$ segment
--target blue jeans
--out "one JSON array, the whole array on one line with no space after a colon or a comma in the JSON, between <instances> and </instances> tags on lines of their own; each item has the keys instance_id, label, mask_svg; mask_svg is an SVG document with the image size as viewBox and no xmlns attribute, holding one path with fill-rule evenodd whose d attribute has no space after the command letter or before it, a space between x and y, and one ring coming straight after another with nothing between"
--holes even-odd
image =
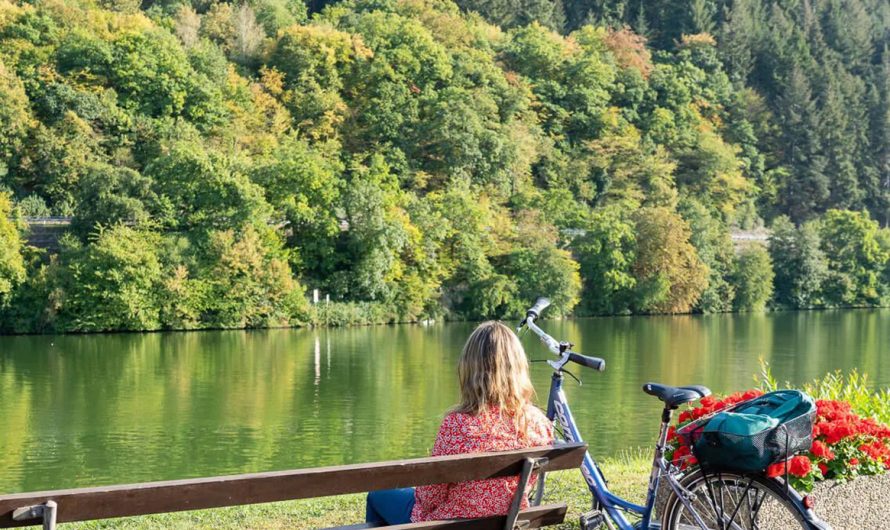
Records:
<instances>
[{"instance_id":1,"label":"blue jeans","mask_svg":"<svg viewBox=\"0 0 890 530\"><path fill-rule=\"evenodd\" d=\"M411 523L410 516L415 503L414 488L402 488L369 492L366 503L366 522L373 523L384 523L388 525Z\"/></svg>"}]
</instances>

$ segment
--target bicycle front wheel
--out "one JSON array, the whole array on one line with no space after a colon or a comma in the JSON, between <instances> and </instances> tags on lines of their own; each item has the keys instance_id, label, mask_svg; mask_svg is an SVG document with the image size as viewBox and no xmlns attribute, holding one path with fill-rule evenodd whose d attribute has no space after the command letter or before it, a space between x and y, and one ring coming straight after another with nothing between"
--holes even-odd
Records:
<instances>
[{"instance_id":1,"label":"bicycle front wheel","mask_svg":"<svg viewBox=\"0 0 890 530\"><path fill-rule=\"evenodd\" d=\"M784 495L784 487L775 481L762 476L745 476L732 473L706 474L697 471L682 479L681 483L689 493L690 506L709 530L774 530L811 529L800 509ZM699 530L701 526L692 511L677 496L672 494L666 504L662 520L664 530Z\"/></svg>"}]
</instances>

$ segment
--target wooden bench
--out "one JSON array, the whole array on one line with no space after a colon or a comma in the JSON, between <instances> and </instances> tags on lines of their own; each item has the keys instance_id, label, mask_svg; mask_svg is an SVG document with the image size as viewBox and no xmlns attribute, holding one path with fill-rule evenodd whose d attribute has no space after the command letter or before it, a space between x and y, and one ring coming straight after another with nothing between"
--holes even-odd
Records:
<instances>
[{"instance_id":1,"label":"wooden bench","mask_svg":"<svg viewBox=\"0 0 890 530\"><path fill-rule=\"evenodd\" d=\"M515 451L459 455L374 463L124 485L0 495L0 529L41 524L48 530L54 530L57 523L112 518L319 497L421 485L461 482L509 476L520 476L520 483L527 484L531 473L575 468L580 467L587 444L566 444ZM387 527L400 530L428 528L473 530L534 528L561 523L564 519L567 505L560 503L519 509L520 495L516 496L510 513L504 516L407 524ZM369 525L356 525L348 528L365 528Z\"/></svg>"}]
</instances>

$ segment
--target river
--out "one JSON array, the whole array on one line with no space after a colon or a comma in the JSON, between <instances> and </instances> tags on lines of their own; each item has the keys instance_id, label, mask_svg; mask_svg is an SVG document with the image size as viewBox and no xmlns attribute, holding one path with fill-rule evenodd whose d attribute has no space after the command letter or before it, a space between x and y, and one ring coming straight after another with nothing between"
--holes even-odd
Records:
<instances>
[{"instance_id":1,"label":"river","mask_svg":"<svg viewBox=\"0 0 890 530\"><path fill-rule=\"evenodd\" d=\"M455 365L462 344L474 325L469 322L427 325L409 325L310 330L219 331L168 333L0 337L0 493L286 469L427 455L443 413L457 397ZM602 373L575 368L584 385L565 380L570 403L595 456L651 444L657 428L659 404L639 389L646 380L675 384L704 384L721 393L752 387L761 356L770 363L777 378L799 384L836 369L866 371L873 386L890 387L890 309L667 317L623 317L545 321L543 326L557 337L572 340L580 352L605 358L609 367ZM546 398L550 373L545 363L532 364L533 377L540 399ZM544 350L532 335L522 338L531 359L546 359Z\"/></svg>"}]
</instances>

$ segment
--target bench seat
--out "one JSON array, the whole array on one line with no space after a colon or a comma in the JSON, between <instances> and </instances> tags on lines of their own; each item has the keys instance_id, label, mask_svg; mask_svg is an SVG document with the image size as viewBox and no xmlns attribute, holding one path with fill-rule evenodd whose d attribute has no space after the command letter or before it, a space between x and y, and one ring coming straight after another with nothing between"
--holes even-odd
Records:
<instances>
[{"instance_id":1,"label":"bench seat","mask_svg":"<svg viewBox=\"0 0 890 530\"><path fill-rule=\"evenodd\" d=\"M55 527L55 523L103 519L320 497L384 489L470 481L529 474L529 462L537 462L541 473L579 467L586 451L586 444L563 444L512 451L456 455L362 464L134 484L0 495L0 529L40 524L42 518L45 528ZM507 522L504 516L466 520L440 521L391 526L395 529L448 528L485 529L502 528ZM519 519L530 528L559 523L565 515L565 504L531 507L519 512ZM47 522L51 516L54 520L50 526Z\"/></svg>"}]
</instances>

